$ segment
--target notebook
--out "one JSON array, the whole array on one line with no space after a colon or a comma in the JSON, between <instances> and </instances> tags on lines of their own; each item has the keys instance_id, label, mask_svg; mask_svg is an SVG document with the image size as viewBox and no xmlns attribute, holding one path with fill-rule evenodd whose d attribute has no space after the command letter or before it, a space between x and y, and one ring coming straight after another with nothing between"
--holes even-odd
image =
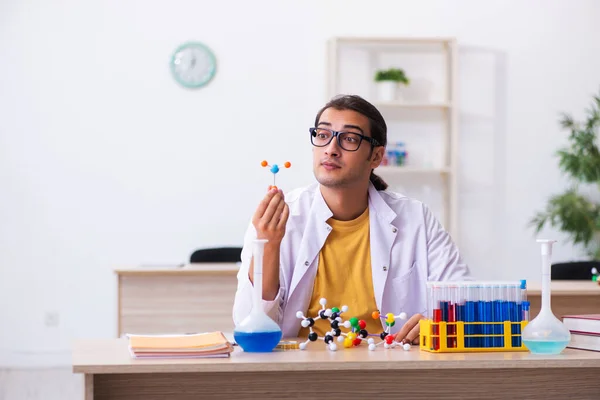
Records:
<instances>
[{"instance_id":1,"label":"notebook","mask_svg":"<svg viewBox=\"0 0 600 400\"><path fill-rule=\"evenodd\" d=\"M129 349L130 353L133 358L197 358L220 357L229 357L234 348L221 331L192 334L164 335L146 335L130 334L126 335L129 341Z\"/></svg>"}]
</instances>

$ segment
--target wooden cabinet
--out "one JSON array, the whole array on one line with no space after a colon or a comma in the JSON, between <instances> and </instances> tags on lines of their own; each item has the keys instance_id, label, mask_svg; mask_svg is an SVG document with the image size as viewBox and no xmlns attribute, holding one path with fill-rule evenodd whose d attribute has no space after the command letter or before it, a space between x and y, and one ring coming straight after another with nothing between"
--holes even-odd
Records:
<instances>
[{"instance_id":1,"label":"wooden cabinet","mask_svg":"<svg viewBox=\"0 0 600 400\"><path fill-rule=\"evenodd\" d=\"M233 331L232 311L237 282L238 264L199 264L176 268L159 269L142 267L116 270L118 282L118 329L117 336L127 333L152 333L156 334L202 332L216 330L227 332Z\"/></svg>"},{"instance_id":2,"label":"wooden cabinet","mask_svg":"<svg viewBox=\"0 0 600 400\"><path fill-rule=\"evenodd\" d=\"M555 316L560 319L565 315L572 314L587 314L600 313L600 286L596 282L588 281L551 281L551 307ZM534 318L538 314L541 307L541 284L528 284L528 299L531 304L530 320Z\"/></svg>"}]
</instances>

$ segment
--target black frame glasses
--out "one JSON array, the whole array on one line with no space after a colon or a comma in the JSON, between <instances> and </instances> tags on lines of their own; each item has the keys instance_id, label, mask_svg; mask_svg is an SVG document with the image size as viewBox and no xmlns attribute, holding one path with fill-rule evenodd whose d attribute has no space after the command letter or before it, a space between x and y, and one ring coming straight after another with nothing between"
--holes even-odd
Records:
<instances>
[{"instance_id":1,"label":"black frame glasses","mask_svg":"<svg viewBox=\"0 0 600 400\"><path fill-rule=\"evenodd\" d=\"M316 147L324 147L330 144L334 137L337 137L337 142L340 148L346 151L357 151L360 147L363 140L368 142L374 147L380 146L379 142L375 139L355 132L345 132L335 131L330 129L324 128L310 127L309 131L311 135L311 144ZM314 139L317 134L317 130L323 130L331 133L331 136L327 142L323 144L315 144ZM356 149L347 149L343 144L343 138L347 138L347 135L357 136L359 139Z\"/></svg>"}]
</instances>

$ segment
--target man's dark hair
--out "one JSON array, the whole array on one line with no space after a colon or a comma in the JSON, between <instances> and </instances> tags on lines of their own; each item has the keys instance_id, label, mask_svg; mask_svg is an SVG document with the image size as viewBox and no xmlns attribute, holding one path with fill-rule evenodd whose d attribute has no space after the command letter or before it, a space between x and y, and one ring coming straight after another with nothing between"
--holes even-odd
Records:
<instances>
[{"instance_id":1,"label":"man's dark hair","mask_svg":"<svg viewBox=\"0 0 600 400\"><path fill-rule=\"evenodd\" d=\"M351 110L359 113L363 115L369 120L371 137L376 140L384 148L387 144L387 127L383 117L376 107L361 97L356 95L341 95L335 97L327 103L324 107L319 110L315 119L315 126L317 126L322 113L329 108L333 108L339 110ZM370 180L377 190L384 190L389 186L382 178L375 174L372 169L370 176Z\"/></svg>"}]
</instances>

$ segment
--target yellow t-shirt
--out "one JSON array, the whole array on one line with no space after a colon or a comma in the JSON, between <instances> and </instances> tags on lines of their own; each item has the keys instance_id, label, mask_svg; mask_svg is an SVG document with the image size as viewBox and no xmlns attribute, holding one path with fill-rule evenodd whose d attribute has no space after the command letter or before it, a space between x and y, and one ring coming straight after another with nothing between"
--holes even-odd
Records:
<instances>
[{"instance_id":1,"label":"yellow t-shirt","mask_svg":"<svg viewBox=\"0 0 600 400\"><path fill-rule=\"evenodd\" d=\"M348 311L341 314L344 322L353 317L364 320L367 324L366 328L369 333L379 333L383 330L381 320L374 320L371 315L377 308L374 293L371 268L369 219L369 211L368 206L364 213L354 220L348 221L342 221L330 219L326 222L333 228L319 254L319 261L312 294L306 316L315 318L315 324L312 329L320 336L331 330L330 321L316 318L321 308L320 299L324 297L327 301L325 308L348 306ZM306 337L309 332L309 328L301 328L300 335ZM350 330L340 325L342 332L349 332Z\"/></svg>"}]
</instances>

